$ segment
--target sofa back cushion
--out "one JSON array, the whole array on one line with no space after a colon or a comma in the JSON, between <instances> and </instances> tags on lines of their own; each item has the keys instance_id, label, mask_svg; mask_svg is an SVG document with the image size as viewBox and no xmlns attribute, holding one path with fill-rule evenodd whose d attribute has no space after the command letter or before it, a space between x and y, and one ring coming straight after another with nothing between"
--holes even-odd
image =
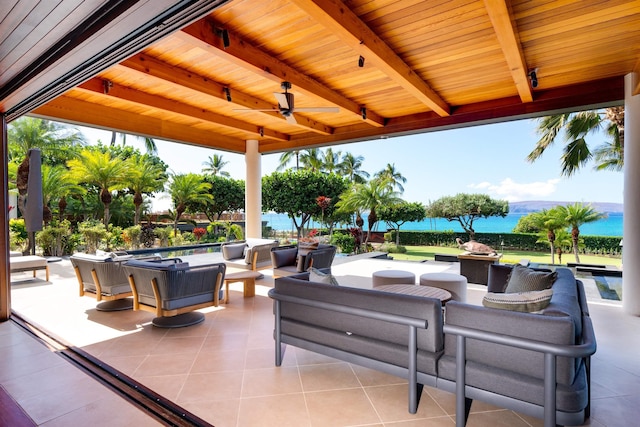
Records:
<instances>
[{"instance_id":1,"label":"sofa back cushion","mask_svg":"<svg viewBox=\"0 0 640 427\"><path fill-rule=\"evenodd\" d=\"M512 269L505 292L506 293L513 293L535 291L539 291L551 288L555 281L557 276L556 272L537 271L521 265L516 264Z\"/></svg>"},{"instance_id":2,"label":"sofa back cushion","mask_svg":"<svg viewBox=\"0 0 640 427\"><path fill-rule=\"evenodd\" d=\"M443 349L442 332L442 312L440 300L416 297L407 295L383 293L378 291L322 284L308 281L309 272L292 276L275 279L275 288L278 293L330 303L345 305L352 307L417 318L427 320L428 329L418 329L418 348L430 352L439 352ZM304 322L311 325L361 337L404 345L408 343L408 327L390 322L375 320L353 315L291 303L281 303L282 317Z\"/></svg>"}]
</instances>

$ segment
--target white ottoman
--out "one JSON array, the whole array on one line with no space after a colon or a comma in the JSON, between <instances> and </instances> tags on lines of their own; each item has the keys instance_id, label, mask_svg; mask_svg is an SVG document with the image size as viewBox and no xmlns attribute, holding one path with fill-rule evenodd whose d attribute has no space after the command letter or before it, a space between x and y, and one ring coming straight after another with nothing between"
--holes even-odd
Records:
<instances>
[{"instance_id":1,"label":"white ottoman","mask_svg":"<svg viewBox=\"0 0 640 427\"><path fill-rule=\"evenodd\" d=\"M382 271L377 271L372 274L372 283L374 287L382 285L397 284L415 284L416 282L414 274L410 272L398 270L380 270Z\"/></svg>"},{"instance_id":2,"label":"white ottoman","mask_svg":"<svg viewBox=\"0 0 640 427\"><path fill-rule=\"evenodd\" d=\"M452 273L425 273L420 276L420 285L435 287L449 291L452 296L452 300L463 302L466 302L467 296L467 278L461 275Z\"/></svg>"}]
</instances>

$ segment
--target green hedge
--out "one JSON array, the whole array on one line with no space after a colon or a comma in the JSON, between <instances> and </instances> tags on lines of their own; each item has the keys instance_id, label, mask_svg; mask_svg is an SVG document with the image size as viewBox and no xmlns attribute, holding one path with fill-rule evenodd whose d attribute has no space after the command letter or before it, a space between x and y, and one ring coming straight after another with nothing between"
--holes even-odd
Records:
<instances>
[{"instance_id":1,"label":"green hedge","mask_svg":"<svg viewBox=\"0 0 640 427\"><path fill-rule=\"evenodd\" d=\"M547 243L536 243L539 235L524 233L484 233L476 232L476 241L486 244L499 251L504 249L542 252L550 250ZM450 231L400 231L400 244L407 246L444 246L457 247L456 238L460 238L464 241L469 240L466 233ZM581 253L590 254L598 254L617 255L621 254L620 237L602 236L586 236L580 236L584 245L581 249ZM391 233L391 241L395 241L396 231Z\"/></svg>"}]
</instances>

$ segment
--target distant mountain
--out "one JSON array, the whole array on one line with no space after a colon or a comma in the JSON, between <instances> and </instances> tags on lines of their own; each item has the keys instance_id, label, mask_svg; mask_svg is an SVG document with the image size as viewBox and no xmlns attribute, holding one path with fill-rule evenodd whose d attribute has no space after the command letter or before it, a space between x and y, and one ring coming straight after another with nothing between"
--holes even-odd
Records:
<instances>
[{"instance_id":1,"label":"distant mountain","mask_svg":"<svg viewBox=\"0 0 640 427\"><path fill-rule=\"evenodd\" d=\"M539 211L543 209L550 209L556 206L570 204L575 202L545 201L524 201L520 202L509 202L510 209L510 213L527 213ZM592 202L591 205L596 211L604 213L623 213L623 204L619 203L610 203Z\"/></svg>"}]
</instances>

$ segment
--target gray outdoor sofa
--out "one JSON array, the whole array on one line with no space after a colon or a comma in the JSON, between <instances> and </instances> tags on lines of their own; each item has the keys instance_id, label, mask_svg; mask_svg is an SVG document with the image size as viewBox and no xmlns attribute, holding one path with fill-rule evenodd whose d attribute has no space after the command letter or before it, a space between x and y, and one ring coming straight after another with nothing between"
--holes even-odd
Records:
<instances>
[{"instance_id":1,"label":"gray outdoor sofa","mask_svg":"<svg viewBox=\"0 0 640 427\"><path fill-rule=\"evenodd\" d=\"M269 294L274 301L276 354L276 366L281 364L284 343L406 378L409 383L409 412L416 413L422 384L454 392L456 397L457 426L465 426L473 398L544 419L546 426L582 424L589 415L590 387L589 377L590 357L596 350L594 331L589 317L582 285L568 269L559 269L549 306L541 313L526 313L453 302L447 303L445 317L439 300L350 287L343 283L338 286L309 281L309 273L278 278Z\"/></svg>"}]
</instances>

